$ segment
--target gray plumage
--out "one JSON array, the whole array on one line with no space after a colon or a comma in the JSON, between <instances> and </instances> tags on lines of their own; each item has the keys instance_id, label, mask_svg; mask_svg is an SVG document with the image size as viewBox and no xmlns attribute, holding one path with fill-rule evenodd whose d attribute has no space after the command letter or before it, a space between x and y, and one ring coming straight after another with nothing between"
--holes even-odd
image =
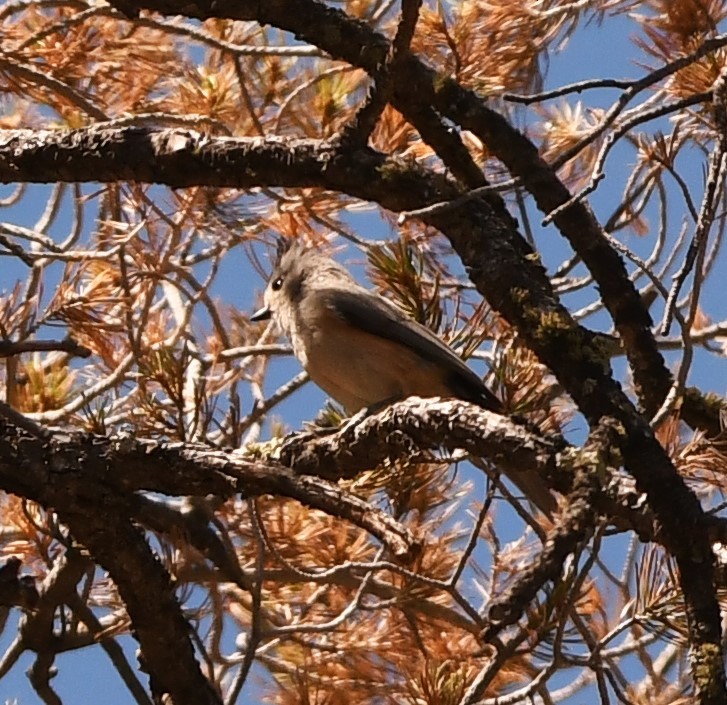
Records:
<instances>
[{"instance_id":1,"label":"gray plumage","mask_svg":"<svg viewBox=\"0 0 727 705\"><path fill-rule=\"evenodd\" d=\"M265 307L252 316L254 321L272 317L291 341L295 354L316 384L352 413L364 408L410 396L459 398L500 413L503 406L478 376L455 353L427 328L409 317L389 301L359 285L343 266L321 253L294 243L279 259L264 294Z\"/></svg>"},{"instance_id":2,"label":"gray plumage","mask_svg":"<svg viewBox=\"0 0 727 705\"><path fill-rule=\"evenodd\" d=\"M296 243L280 254L264 293L264 307L252 316L252 320L264 320L272 317L291 342L296 356L316 384L343 406L349 414L411 396L458 398L502 414L502 405L477 374L468 367L457 354L428 329L409 317L389 301L359 285L343 266L324 254ZM547 514L552 514L556 504L547 486L535 471L525 468L521 472L513 473L512 479L529 499Z\"/></svg>"}]
</instances>

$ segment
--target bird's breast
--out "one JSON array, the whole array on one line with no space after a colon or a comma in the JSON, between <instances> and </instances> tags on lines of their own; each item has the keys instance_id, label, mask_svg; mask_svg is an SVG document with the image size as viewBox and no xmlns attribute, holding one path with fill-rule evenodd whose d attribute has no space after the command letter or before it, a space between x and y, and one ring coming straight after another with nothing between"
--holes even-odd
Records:
<instances>
[{"instance_id":1,"label":"bird's breast","mask_svg":"<svg viewBox=\"0 0 727 705\"><path fill-rule=\"evenodd\" d=\"M317 320L307 319L305 325L296 325L291 333L292 344L296 355L315 383L319 386L350 413L386 401L413 395L426 396L450 396L449 391L443 379L442 369L421 357L409 347L358 329L332 315L319 316Z\"/></svg>"}]
</instances>

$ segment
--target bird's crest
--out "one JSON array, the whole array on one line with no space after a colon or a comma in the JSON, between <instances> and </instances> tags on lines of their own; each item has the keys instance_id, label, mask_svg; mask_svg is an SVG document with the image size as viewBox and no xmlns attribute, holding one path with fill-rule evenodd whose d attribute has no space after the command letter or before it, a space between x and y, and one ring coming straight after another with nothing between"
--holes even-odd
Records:
<instances>
[{"instance_id":1,"label":"bird's crest","mask_svg":"<svg viewBox=\"0 0 727 705\"><path fill-rule=\"evenodd\" d=\"M293 239L281 236L276 239L276 251L275 266L278 267L284 255L290 250L293 245L295 241Z\"/></svg>"}]
</instances>

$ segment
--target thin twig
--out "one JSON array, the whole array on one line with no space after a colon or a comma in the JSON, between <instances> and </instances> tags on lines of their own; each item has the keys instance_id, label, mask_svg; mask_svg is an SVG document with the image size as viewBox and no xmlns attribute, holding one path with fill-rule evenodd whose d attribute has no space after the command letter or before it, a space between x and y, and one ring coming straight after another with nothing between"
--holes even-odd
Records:
<instances>
[{"instance_id":1,"label":"thin twig","mask_svg":"<svg viewBox=\"0 0 727 705\"><path fill-rule=\"evenodd\" d=\"M349 124L342 129L340 135L340 143L342 148L366 144L391 96L398 68L408 53L416 25L422 0L401 0L401 16L395 36L389 48L388 55L383 64L372 76L373 83L366 100Z\"/></svg>"}]
</instances>

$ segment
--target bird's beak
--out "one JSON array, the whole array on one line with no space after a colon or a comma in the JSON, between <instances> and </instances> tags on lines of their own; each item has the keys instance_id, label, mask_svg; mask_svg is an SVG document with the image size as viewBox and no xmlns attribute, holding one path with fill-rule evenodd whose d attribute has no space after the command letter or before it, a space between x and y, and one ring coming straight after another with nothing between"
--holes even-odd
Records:
<instances>
[{"instance_id":1,"label":"bird's beak","mask_svg":"<svg viewBox=\"0 0 727 705\"><path fill-rule=\"evenodd\" d=\"M268 306L264 306L250 316L250 320L254 322L261 321L269 320L272 316L272 312Z\"/></svg>"}]
</instances>

